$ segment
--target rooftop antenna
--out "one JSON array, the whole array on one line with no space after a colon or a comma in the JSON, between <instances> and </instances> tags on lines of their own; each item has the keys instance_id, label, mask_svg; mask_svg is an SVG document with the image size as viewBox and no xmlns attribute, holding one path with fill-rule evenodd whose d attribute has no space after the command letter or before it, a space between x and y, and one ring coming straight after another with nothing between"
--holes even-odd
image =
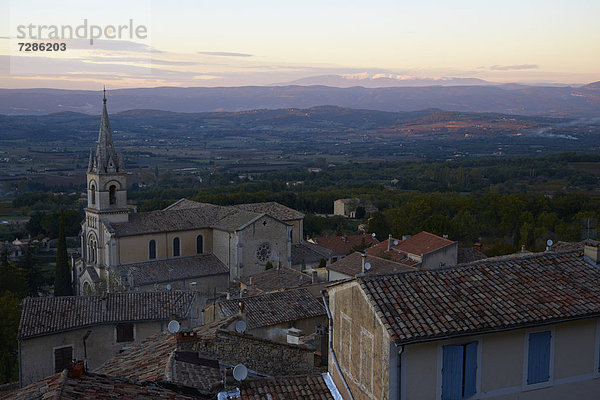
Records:
<instances>
[{"instance_id":1,"label":"rooftop antenna","mask_svg":"<svg viewBox=\"0 0 600 400\"><path fill-rule=\"evenodd\" d=\"M399 242L397 241L399 240L394 240L393 244L395 245L393 246L397 246Z\"/></svg>"},{"instance_id":2,"label":"rooftop antenna","mask_svg":"<svg viewBox=\"0 0 600 400\"><path fill-rule=\"evenodd\" d=\"M368 262L366 262L364 267L365 271L369 271L371 268L371 264Z\"/></svg>"},{"instance_id":3,"label":"rooftop antenna","mask_svg":"<svg viewBox=\"0 0 600 400\"><path fill-rule=\"evenodd\" d=\"M167 290L171 290L172 288L171 284L167 284L166 287Z\"/></svg>"},{"instance_id":4,"label":"rooftop antenna","mask_svg":"<svg viewBox=\"0 0 600 400\"><path fill-rule=\"evenodd\" d=\"M552 247L553 243L553 242L550 238L549 240L548 238L547 243L546 251L550 251Z\"/></svg>"},{"instance_id":5,"label":"rooftop antenna","mask_svg":"<svg viewBox=\"0 0 600 400\"><path fill-rule=\"evenodd\" d=\"M371 237L372 236L374 239L376 237L376 233L372 233Z\"/></svg>"},{"instance_id":6,"label":"rooftop antenna","mask_svg":"<svg viewBox=\"0 0 600 400\"><path fill-rule=\"evenodd\" d=\"M233 372L233 376L236 380L241 382L242 381L246 379L248 375L248 371L246 367L242 364L239 364L234 367Z\"/></svg>"},{"instance_id":7,"label":"rooftop antenna","mask_svg":"<svg viewBox=\"0 0 600 400\"><path fill-rule=\"evenodd\" d=\"M178 321L176 320L171 320L168 325L168 330L169 332L174 334L179 332L180 328L180 325Z\"/></svg>"}]
</instances>

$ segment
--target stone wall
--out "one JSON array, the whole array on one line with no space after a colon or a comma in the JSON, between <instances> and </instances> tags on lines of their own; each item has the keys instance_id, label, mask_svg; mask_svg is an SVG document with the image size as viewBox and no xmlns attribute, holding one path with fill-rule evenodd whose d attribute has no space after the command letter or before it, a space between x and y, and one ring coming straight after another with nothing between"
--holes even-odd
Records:
<instances>
[{"instance_id":1,"label":"stone wall","mask_svg":"<svg viewBox=\"0 0 600 400\"><path fill-rule=\"evenodd\" d=\"M215 338L199 339L195 345L195 350L202 356L219 360L232 365L243 363L248 369L271 375L301 375L314 373L314 354L312 349L301 346L278 343L245 334L240 334L223 330L217 330Z\"/></svg>"}]
</instances>

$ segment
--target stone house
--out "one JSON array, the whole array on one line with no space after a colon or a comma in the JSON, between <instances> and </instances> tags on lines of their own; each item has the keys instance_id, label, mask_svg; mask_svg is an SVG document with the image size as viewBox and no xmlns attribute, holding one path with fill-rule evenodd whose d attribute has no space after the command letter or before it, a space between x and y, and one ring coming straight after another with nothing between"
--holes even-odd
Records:
<instances>
[{"instance_id":1,"label":"stone house","mask_svg":"<svg viewBox=\"0 0 600 400\"><path fill-rule=\"evenodd\" d=\"M287 289L310 285L314 282L311 276L287 267L280 268L273 268L261 273L245 278L240 279L240 291L243 296L252 296L260 294L282 291Z\"/></svg>"},{"instance_id":2,"label":"stone house","mask_svg":"<svg viewBox=\"0 0 600 400\"><path fill-rule=\"evenodd\" d=\"M458 242L452 241L446 238L435 235L425 231L419 233L402 240L395 239L390 235L387 241L383 241L378 244L367 249L367 253L374 256L387 258L396 261L409 265L416 266L425 269L430 269L457 265L458 251Z\"/></svg>"},{"instance_id":3,"label":"stone house","mask_svg":"<svg viewBox=\"0 0 600 400\"><path fill-rule=\"evenodd\" d=\"M73 359L80 360L86 359L88 367L94 369L118 353L152 334L166 330L167 323L174 319L179 321L182 326L190 328L198 325L200 308L195 292L165 291L163 292L145 292L111 293L104 296L77 296L26 298L23 303L22 313L18 332L20 385L24 386L65 369Z\"/></svg>"},{"instance_id":4,"label":"stone house","mask_svg":"<svg viewBox=\"0 0 600 400\"><path fill-rule=\"evenodd\" d=\"M360 246L372 247L380 242L373 236L364 234L358 234L356 235L349 235L325 237L320 237L313 239L309 239L308 241L329 249L332 251L331 258L332 263L341 259L355 251L355 247Z\"/></svg>"},{"instance_id":5,"label":"stone house","mask_svg":"<svg viewBox=\"0 0 600 400\"><path fill-rule=\"evenodd\" d=\"M549 252L479 261L462 267L379 275L368 275L331 286L328 290L331 316L330 331L339 370L330 351L329 371L338 388L344 388L345 380L354 399L448 399L479 398L502 399L538 399L595 398L600 391L600 268L597 243L584 252ZM346 391L340 390L345 399L350 397Z\"/></svg>"},{"instance_id":6,"label":"stone house","mask_svg":"<svg viewBox=\"0 0 600 400\"><path fill-rule=\"evenodd\" d=\"M228 318L235 315L241 315L246 323L248 333L257 337L283 342L287 342L287 336L290 328L296 328L306 335L314 333L318 325L325 325L327 321L325 308L321 300L313 295L307 288L288 289L288 290L235 299L220 301L207 307L203 310L204 322L208 323Z\"/></svg>"}]
</instances>

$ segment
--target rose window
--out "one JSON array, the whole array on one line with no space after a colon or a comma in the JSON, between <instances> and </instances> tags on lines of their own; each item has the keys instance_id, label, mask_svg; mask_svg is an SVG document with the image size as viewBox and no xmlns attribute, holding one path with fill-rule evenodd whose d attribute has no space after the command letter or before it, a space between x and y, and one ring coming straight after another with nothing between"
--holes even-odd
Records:
<instances>
[{"instance_id":1,"label":"rose window","mask_svg":"<svg viewBox=\"0 0 600 400\"><path fill-rule=\"evenodd\" d=\"M270 257L272 252L271 247L269 243L264 243L259 246L258 247L256 251L256 256L258 260L262 262L266 262Z\"/></svg>"}]
</instances>

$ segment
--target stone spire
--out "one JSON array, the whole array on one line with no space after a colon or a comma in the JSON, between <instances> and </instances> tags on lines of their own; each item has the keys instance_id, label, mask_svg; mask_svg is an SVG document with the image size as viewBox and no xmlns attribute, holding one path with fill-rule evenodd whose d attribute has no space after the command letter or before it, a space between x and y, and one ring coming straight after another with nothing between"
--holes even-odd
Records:
<instances>
[{"instance_id":1,"label":"stone spire","mask_svg":"<svg viewBox=\"0 0 600 400\"><path fill-rule=\"evenodd\" d=\"M97 173L110 173L123 172L122 160L116 152L114 147L108 114L106 104L105 90L104 88L103 106L98 139L95 157L90 162L89 171Z\"/></svg>"}]
</instances>

